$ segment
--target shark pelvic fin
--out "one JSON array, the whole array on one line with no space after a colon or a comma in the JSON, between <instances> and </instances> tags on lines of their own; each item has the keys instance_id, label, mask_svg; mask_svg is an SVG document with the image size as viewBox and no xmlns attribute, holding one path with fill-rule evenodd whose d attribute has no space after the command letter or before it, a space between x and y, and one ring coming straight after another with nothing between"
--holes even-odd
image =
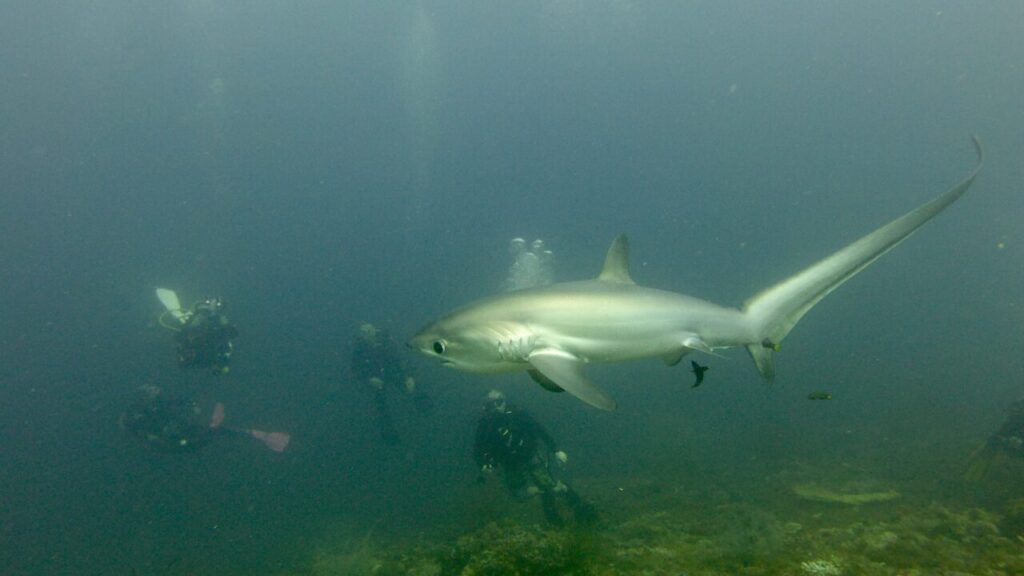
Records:
<instances>
[{"instance_id":1,"label":"shark pelvic fin","mask_svg":"<svg viewBox=\"0 0 1024 576\"><path fill-rule=\"evenodd\" d=\"M622 234L614 239L607 252L606 258L601 272L597 278L602 281L630 284L636 284L630 276L629 269L629 243L626 235Z\"/></svg>"},{"instance_id":2,"label":"shark pelvic fin","mask_svg":"<svg viewBox=\"0 0 1024 576\"><path fill-rule=\"evenodd\" d=\"M542 348L531 353L528 358L531 365L543 376L559 387L587 403L597 408L610 411L615 409L616 403L588 379L583 372L583 361L575 356L564 351L552 348Z\"/></svg>"},{"instance_id":3,"label":"shark pelvic fin","mask_svg":"<svg viewBox=\"0 0 1024 576\"><path fill-rule=\"evenodd\" d=\"M712 348L701 338L697 334L692 334L683 339L682 343L685 348L695 350L709 354L713 354Z\"/></svg>"},{"instance_id":4,"label":"shark pelvic fin","mask_svg":"<svg viewBox=\"0 0 1024 576\"><path fill-rule=\"evenodd\" d=\"M666 365L672 367L678 365L686 355L695 350L709 354L716 355L708 344L696 334L689 334L683 338L679 349L666 354L661 357Z\"/></svg>"}]
</instances>

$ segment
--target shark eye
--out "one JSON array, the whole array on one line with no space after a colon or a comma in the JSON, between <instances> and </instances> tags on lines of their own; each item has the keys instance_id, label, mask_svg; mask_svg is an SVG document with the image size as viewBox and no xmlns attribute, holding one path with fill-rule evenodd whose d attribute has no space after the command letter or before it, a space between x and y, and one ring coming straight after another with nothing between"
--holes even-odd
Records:
<instances>
[{"instance_id":1,"label":"shark eye","mask_svg":"<svg viewBox=\"0 0 1024 576\"><path fill-rule=\"evenodd\" d=\"M445 342L441 340L438 340L433 343L432 347L435 353L439 355L443 354L446 348Z\"/></svg>"}]
</instances>

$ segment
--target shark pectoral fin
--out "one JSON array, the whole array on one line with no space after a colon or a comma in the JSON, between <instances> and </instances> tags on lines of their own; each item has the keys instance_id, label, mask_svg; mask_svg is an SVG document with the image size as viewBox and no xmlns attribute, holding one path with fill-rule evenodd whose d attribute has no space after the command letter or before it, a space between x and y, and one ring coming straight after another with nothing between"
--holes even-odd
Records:
<instances>
[{"instance_id":1,"label":"shark pectoral fin","mask_svg":"<svg viewBox=\"0 0 1024 576\"><path fill-rule=\"evenodd\" d=\"M528 373L532 380L533 380L548 391L559 393L566 391L549 378L543 375L542 373L535 369L529 369Z\"/></svg>"},{"instance_id":2,"label":"shark pectoral fin","mask_svg":"<svg viewBox=\"0 0 1024 576\"><path fill-rule=\"evenodd\" d=\"M546 348L534 351L529 356L528 360L535 370L563 390L567 391L581 400L597 408L608 411L615 409L616 403L602 391L589 381L583 372L583 361L571 354L557 349Z\"/></svg>"}]
</instances>

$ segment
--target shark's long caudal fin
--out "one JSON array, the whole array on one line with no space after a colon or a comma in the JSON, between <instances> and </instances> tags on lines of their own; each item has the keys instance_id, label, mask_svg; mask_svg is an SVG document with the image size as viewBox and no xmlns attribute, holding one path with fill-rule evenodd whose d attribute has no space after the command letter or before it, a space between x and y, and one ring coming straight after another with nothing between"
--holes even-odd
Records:
<instances>
[{"instance_id":1,"label":"shark's long caudal fin","mask_svg":"<svg viewBox=\"0 0 1024 576\"><path fill-rule=\"evenodd\" d=\"M763 377L769 381L774 377L773 352L778 350L780 343L801 318L820 300L900 243L962 196L970 186L982 168L983 152L979 141L975 136L973 140L977 155L977 165L965 179L936 198L889 223L791 277L761 292L746 302L742 308L755 328L759 340L746 346Z\"/></svg>"}]
</instances>

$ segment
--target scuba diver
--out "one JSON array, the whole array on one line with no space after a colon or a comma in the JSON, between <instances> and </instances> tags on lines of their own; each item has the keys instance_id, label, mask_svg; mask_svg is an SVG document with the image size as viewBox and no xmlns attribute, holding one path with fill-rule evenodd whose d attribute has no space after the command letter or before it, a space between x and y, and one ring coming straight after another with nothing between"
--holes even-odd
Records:
<instances>
[{"instance_id":1,"label":"scuba diver","mask_svg":"<svg viewBox=\"0 0 1024 576\"><path fill-rule=\"evenodd\" d=\"M202 418L202 411L196 402L183 398L168 398L159 387L148 385L140 388L144 396L131 403L120 419L121 427L131 435L143 441L146 445L161 451L178 452L197 449L206 445L212 438L215 427L212 417Z\"/></svg>"},{"instance_id":2,"label":"scuba diver","mask_svg":"<svg viewBox=\"0 0 1024 576\"><path fill-rule=\"evenodd\" d=\"M188 311L182 309L176 293L171 290L157 288L157 295L166 310L160 317L160 325L176 332L175 338L180 366L210 369L215 374L226 374L229 370L229 363L233 350L232 340L238 336L238 331L223 314L224 302L215 298L208 298L198 302ZM173 318L175 322L168 321L168 316Z\"/></svg>"},{"instance_id":3,"label":"scuba diver","mask_svg":"<svg viewBox=\"0 0 1024 576\"><path fill-rule=\"evenodd\" d=\"M158 386L147 385L142 387L143 396L130 404L120 418L120 425L126 432L142 441L148 446L163 452L182 452L196 450L209 444L214 437L222 435L242 436L259 440L269 449L276 452L284 452L290 441L290 435L286 433L228 427L223 425L225 413L223 404L217 402L208 418L204 416L203 411L197 402L183 398L168 398Z\"/></svg>"},{"instance_id":4,"label":"scuba diver","mask_svg":"<svg viewBox=\"0 0 1024 576\"><path fill-rule=\"evenodd\" d=\"M481 472L477 479L478 484L486 481L486 475L494 472L497 467L502 467L505 484L514 497L521 499L540 494L545 519L554 526L563 526L568 515L579 525L590 525L597 519L593 507L582 499L573 489L553 475L554 461L561 466L567 462L567 454L558 448L554 440L541 424L525 411L507 403L504 394L493 389L487 396L483 414L477 425L474 446L474 459Z\"/></svg>"},{"instance_id":5,"label":"scuba diver","mask_svg":"<svg viewBox=\"0 0 1024 576\"><path fill-rule=\"evenodd\" d=\"M513 291L538 286L548 285L554 282L553 259L553 252L545 248L544 240L536 239L527 247L526 241L522 238L515 238L510 241L509 251L513 259L504 285L505 291Z\"/></svg>"},{"instance_id":6,"label":"scuba diver","mask_svg":"<svg viewBox=\"0 0 1024 576\"><path fill-rule=\"evenodd\" d=\"M368 322L364 322L360 325L358 334L354 342L350 362L350 376L367 387L373 394L381 436L387 445L396 445L401 443L393 422L388 402L388 388L399 388L412 398L415 409L420 414L426 414L432 411L433 403L410 374L406 364L399 355L399 349L395 340L385 331Z\"/></svg>"},{"instance_id":7,"label":"scuba diver","mask_svg":"<svg viewBox=\"0 0 1024 576\"><path fill-rule=\"evenodd\" d=\"M1007 417L999 428L988 438L984 444L973 452L968 462L965 478L970 481L979 481L985 478L994 464L1006 457L1013 457L1024 461L1024 398L1014 402L1010 407Z\"/></svg>"}]
</instances>

